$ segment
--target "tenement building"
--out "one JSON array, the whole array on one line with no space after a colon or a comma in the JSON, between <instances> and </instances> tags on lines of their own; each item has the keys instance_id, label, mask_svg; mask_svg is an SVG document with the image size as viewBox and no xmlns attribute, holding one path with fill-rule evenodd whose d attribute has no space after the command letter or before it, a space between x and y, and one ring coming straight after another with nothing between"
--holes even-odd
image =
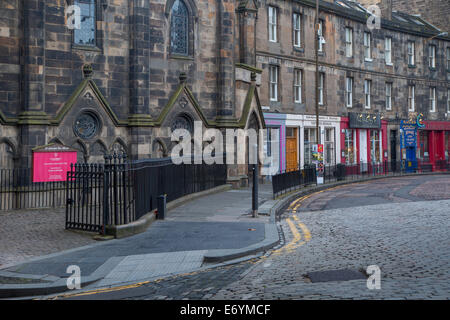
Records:
<instances>
[{"instance_id":1,"label":"tenement building","mask_svg":"<svg viewBox=\"0 0 450 320\"><path fill-rule=\"evenodd\" d=\"M394 3L399 6L406 1L387 0L365 1L366 7L354 1L320 1L318 35L320 39L318 47L318 92L320 143L324 145L324 163L330 165L341 163L350 164L362 164L405 160L408 165L413 166L417 159L427 162L449 159L450 138L450 39L447 34L419 16L391 10ZM316 1L284 1L262 0L260 4L257 26L257 67L263 70L260 98L267 127L279 130L280 150L277 161L280 170L288 170L310 163L312 159L312 145L316 143L316 86L315 33ZM377 21L370 16L369 5L378 5L381 18ZM417 127L413 137L406 131L408 123Z\"/></svg>"},{"instance_id":2,"label":"tenement building","mask_svg":"<svg viewBox=\"0 0 450 320\"><path fill-rule=\"evenodd\" d=\"M177 128L188 129L193 135L195 123L201 123L202 129L268 128L278 130L280 150L272 156L281 171L310 163L312 146L316 142L315 103L315 0L2 0L0 4L0 167L30 167L33 148L56 142L78 150L78 161L100 162L104 154L114 151L124 151L133 159L167 157L172 147L171 132ZM450 38L438 28L449 19L441 19L438 11L428 15L437 21L435 25L420 16L403 13L399 7L407 1L378 0L382 14L379 25L369 26L370 14L365 7L353 1L320 1L318 96L320 119L320 143L324 145L325 164L379 162L387 160L430 160L448 159L450 143ZM403 124L420 119L420 129L413 143L405 144ZM246 177L247 166L229 166L229 177ZM274 136L268 134L268 143Z\"/></svg>"}]
</instances>

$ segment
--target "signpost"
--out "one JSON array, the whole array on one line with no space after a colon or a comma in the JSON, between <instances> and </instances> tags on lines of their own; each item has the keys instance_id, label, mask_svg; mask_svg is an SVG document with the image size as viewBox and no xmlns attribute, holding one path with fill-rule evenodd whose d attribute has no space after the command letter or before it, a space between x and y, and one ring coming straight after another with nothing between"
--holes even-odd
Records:
<instances>
[{"instance_id":1,"label":"signpost","mask_svg":"<svg viewBox=\"0 0 450 320\"><path fill-rule=\"evenodd\" d=\"M37 147L33 149L33 182L48 182L67 181L67 172L70 171L70 165L77 162L77 151L61 144L53 143L48 145Z\"/></svg>"},{"instance_id":2,"label":"signpost","mask_svg":"<svg viewBox=\"0 0 450 320\"><path fill-rule=\"evenodd\" d=\"M317 184L323 184L324 182L324 170L323 151L324 151L323 144L314 144L312 147L312 152L313 162L316 166L317 180Z\"/></svg>"}]
</instances>

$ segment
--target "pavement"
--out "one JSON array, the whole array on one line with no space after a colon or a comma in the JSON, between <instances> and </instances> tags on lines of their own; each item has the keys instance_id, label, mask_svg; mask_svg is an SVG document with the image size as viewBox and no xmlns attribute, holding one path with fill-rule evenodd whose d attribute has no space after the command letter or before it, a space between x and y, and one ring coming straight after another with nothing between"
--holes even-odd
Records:
<instances>
[{"instance_id":1,"label":"pavement","mask_svg":"<svg viewBox=\"0 0 450 320\"><path fill-rule=\"evenodd\" d=\"M230 190L196 199L169 211L165 220L154 222L146 232L129 238L99 242L33 259L0 270L0 294L13 291L17 295L52 299L52 294L67 291L67 266L78 265L81 271L82 290L73 290L64 298L73 299L250 299L328 298L390 297L398 291L403 298L409 296L395 285L409 286L409 293L417 292L416 284L427 289L425 297L448 297L448 236L447 238L449 202L424 200L450 199L450 181L448 175L424 176L390 178L364 182L347 186L333 185L307 188L286 195L282 200L272 200L271 184L260 185L260 216L256 219L251 217L251 193L250 189ZM311 283L313 273L319 271L318 278L325 277L321 272L339 271L339 275L359 273L368 264L379 264L388 280L383 286L389 288L381 296L366 292L365 281L357 278L344 282L328 281ZM295 210L288 209L279 222L274 217L282 213L288 204L295 200ZM414 269L413 261L423 262L423 269ZM408 254L407 263L403 266L405 249ZM427 277L428 270L434 273Z\"/></svg>"},{"instance_id":2,"label":"pavement","mask_svg":"<svg viewBox=\"0 0 450 320\"><path fill-rule=\"evenodd\" d=\"M450 299L450 263L449 248L450 175L418 175L420 176L395 177L330 187L325 190L311 189L309 193L303 190L288 197L288 205L282 209L276 223L280 230L280 244L265 253L231 264L197 270L159 279L131 283L127 285L101 290L97 289L44 297L45 299L86 300L197 300L326 299ZM380 270L380 289L368 289L367 284L367 267L377 265ZM268 200L261 207L268 205ZM336 203L340 199L346 199Z\"/></svg>"},{"instance_id":3,"label":"pavement","mask_svg":"<svg viewBox=\"0 0 450 320\"><path fill-rule=\"evenodd\" d=\"M53 212L17 212L17 217L8 212L9 225L18 225L22 223L35 226L26 232L18 233L16 227L14 235L8 235L8 229L3 233L2 246L9 248L7 254L0 255L8 263L0 268L0 297L45 295L67 290L68 266L79 266L82 288L100 288L120 285L126 283L165 277L227 263L233 263L244 257L262 252L278 244L279 236L277 228L269 213L264 213L265 208L274 206L277 202L272 199L271 183L259 185L259 202L262 207L261 214L258 218L251 217L251 189L230 190L205 196L188 202L169 211L165 220L157 220L143 233L127 238L100 242L96 242L84 233L74 233L63 229L61 222L64 212L60 210ZM63 236L69 236L73 241L69 250L57 251L54 242L68 242ZM59 222L57 229L45 235L54 224L45 225L46 214L56 217ZM47 252L40 249L47 246L49 254L24 260L23 252ZM20 263L13 263L14 255ZM88 245L76 247L79 243Z\"/></svg>"}]
</instances>

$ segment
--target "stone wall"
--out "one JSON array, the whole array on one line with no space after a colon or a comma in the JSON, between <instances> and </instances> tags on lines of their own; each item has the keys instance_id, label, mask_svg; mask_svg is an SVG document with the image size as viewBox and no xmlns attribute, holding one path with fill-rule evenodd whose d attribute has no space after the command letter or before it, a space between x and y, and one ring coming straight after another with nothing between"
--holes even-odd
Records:
<instances>
[{"instance_id":1,"label":"stone wall","mask_svg":"<svg viewBox=\"0 0 450 320\"><path fill-rule=\"evenodd\" d=\"M7 117L17 116L20 110L20 74L21 70L20 63L20 53L19 53L21 34L20 24L21 17L19 11L19 0L5 0L0 2L0 90L0 110Z\"/></svg>"}]
</instances>

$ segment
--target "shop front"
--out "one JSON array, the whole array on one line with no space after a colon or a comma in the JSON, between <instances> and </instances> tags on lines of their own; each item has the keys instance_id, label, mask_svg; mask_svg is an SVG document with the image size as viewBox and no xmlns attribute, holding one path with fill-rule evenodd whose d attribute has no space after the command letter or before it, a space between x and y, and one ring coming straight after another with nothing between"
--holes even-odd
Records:
<instances>
[{"instance_id":1,"label":"shop front","mask_svg":"<svg viewBox=\"0 0 450 320\"><path fill-rule=\"evenodd\" d=\"M372 171L382 171L383 164L387 159L387 121L381 120L379 114L355 113L349 113L348 117L341 118L341 133L340 138L342 147L340 155L342 163L349 165L358 165L361 173Z\"/></svg>"},{"instance_id":2,"label":"shop front","mask_svg":"<svg viewBox=\"0 0 450 320\"><path fill-rule=\"evenodd\" d=\"M312 115L282 114L271 113L264 113L265 122L268 130L275 129L279 140L279 153L276 157L278 161L280 172L295 170L299 168L313 164L313 145L317 144L316 137L316 117ZM341 146L339 136L341 117L321 116L319 118L320 141L324 148L324 165L328 166L340 163L339 151ZM270 143L273 139L273 134L268 132L265 144L265 150L272 151L274 144Z\"/></svg>"},{"instance_id":3,"label":"shop front","mask_svg":"<svg viewBox=\"0 0 450 320\"><path fill-rule=\"evenodd\" d=\"M424 127L419 128L417 140L418 138L417 146L418 144L417 156L421 163L421 164L430 166L434 172L449 163L450 143L450 121L423 121Z\"/></svg>"}]
</instances>

